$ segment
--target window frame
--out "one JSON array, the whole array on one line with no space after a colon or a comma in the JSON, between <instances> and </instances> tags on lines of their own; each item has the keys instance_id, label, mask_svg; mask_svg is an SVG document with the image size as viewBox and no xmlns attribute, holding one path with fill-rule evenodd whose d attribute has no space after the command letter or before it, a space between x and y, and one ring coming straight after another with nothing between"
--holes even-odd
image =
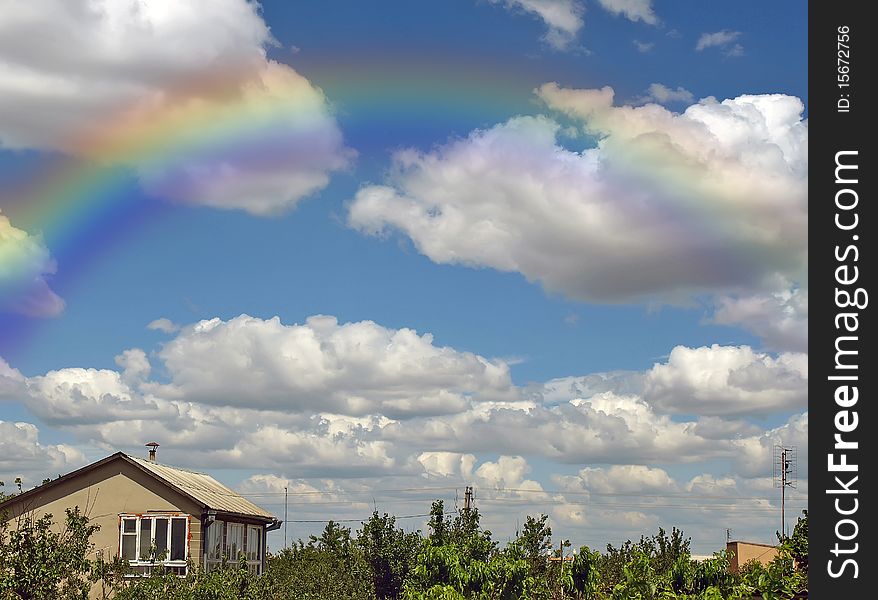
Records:
<instances>
[{"instance_id":1,"label":"window frame","mask_svg":"<svg viewBox=\"0 0 878 600\"><path fill-rule=\"evenodd\" d=\"M264 571L264 547L265 525L245 520L241 521L229 520L228 516L215 516L206 523L206 530L203 535L204 539L204 556L203 561L205 570L209 572L219 567L223 564L234 565L238 563L238 555L232 556L232 544L240 540L241 544L237 549L238 554L243 554L249 570L258 576ZM220 554L217 558L212 551L217 545L219 541ZM256 558L250 558L251 552L255 552Z\"/></svg>"},{"instance_id":2,"label":"window frame","mask_svg":"<svg viewBox=\"0 0 878 600\"><path fill-rule=\"evenodd\" d=\"M119 535L118 556L129 563L137 572L127 575L136 577L148 575L154 567L158 566L171 568L179 574L186 574L188 561L190 557L191 524L191 515L181 512L158 511L145 513L119 513ZM150 548L155 545L156 527L156 520L167 520L166 531L166 546L167 558L160 560L153 556L143 558L150 550L141 548L145 531L143 527L144 522L149 522ZM183 559L171 559L173 539L174 521L181 521L185 524L183 542ZM123 552L124 540L126 536L134 537L134 559L124 557ZM125 523L134 521L135 525L133 532L125 532Z\"/></svg>"}]
</instances>

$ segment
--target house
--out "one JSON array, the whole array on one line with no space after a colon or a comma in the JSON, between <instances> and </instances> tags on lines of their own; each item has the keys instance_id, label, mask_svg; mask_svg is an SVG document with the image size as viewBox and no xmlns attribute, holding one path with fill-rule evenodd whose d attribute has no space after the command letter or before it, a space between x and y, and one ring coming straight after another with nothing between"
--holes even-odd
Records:
<instances>
[{"instance_id":1,"label":"house","mask_svg":"<svg viewBox=\"0 0 878 600\"><path fill-rule=\"evenodd\" d=\"M777 556L778 552L777 547L772 545L740 541L729 541L727 544L727 549L731 554L729 570L735 573L749 561L755 560L764 565L768 564Z\"/></svg>"},{"instance_id":2,"label":"house","mask_svg":"<svg viewBox=\"0 0 878 600\"><path fill-rule=\"evenodd\" d=\"M274 516L204 473L161 464L156 461L156 443L150 443L149 459L138 458L119 452L0 503L0 512L12 520L29 513L39 516L50 512L57 522L64 517L65 509L77 506L101 529L90 538L95 546L91 558L98 556L108 561L117 556L128 560L135 574L147 574L158 566L182 575L186 573L188 564L199 565L209 570L227 560L236 562L242 553L251 571L259 575L265 570L266 532L279 528L280 523Z\"/></svg>"}]
</instances>

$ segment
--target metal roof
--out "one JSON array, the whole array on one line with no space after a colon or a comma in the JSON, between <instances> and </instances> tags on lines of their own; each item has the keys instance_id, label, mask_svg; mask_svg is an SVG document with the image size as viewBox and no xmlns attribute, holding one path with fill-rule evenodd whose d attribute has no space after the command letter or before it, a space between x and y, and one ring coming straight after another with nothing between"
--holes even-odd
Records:
<instances>
[{"instance_id":1,"label":"metal roof","mask_svg":"<svg viewBox=\"0 0 878 600\"><path fill-rule=\"evenodd\" d=\"M274 519L273 515L222 484L207 474L162 464L139 458L125 455L129 459L158 478L177 488L211 510L261 517L267 519Z\"/></svg>"}]
</instances>

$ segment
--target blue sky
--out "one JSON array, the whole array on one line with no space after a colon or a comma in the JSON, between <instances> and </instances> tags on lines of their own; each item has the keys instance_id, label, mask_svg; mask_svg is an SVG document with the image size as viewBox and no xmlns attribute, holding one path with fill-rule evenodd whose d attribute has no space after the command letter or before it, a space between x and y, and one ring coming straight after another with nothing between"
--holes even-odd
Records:
<instances>
[{"instance_id":1,"label":"blue sky","mask_svg":"<svg viewBox=\"0 0 878 600\"><path fill-rule=\"evenodd\" d=\"M369 513L374 489L442 488L441 496L469 483L481 489L487 521L502 539L516 515L545 512L573 538L598 546L676 524L691 535L696 549L710 553L721 541L705 496L730 505L722 515L742 537L770 542L777 527L770 464L773 443L804 444L807 431L806 276L807 13L802 3L520 0L261 2L167 3L73 3L39 0L0 26L0 137L0 397L0 426L6 429L0 480L39 480L119 449L137 454L155 437L166 462L204 469L269 505L286 482L325 500L300 507L304 519L355 518ZM50 194L33 191L57 176L59 162L104 184ZM384 497L389 511L423 513L432 492ZM161 151L145 150L150 129L162 131ZM797 503L806 506L807 481L802 481ZM83 141L104 134L108 147Z\"/></svg>"}]
</instances>

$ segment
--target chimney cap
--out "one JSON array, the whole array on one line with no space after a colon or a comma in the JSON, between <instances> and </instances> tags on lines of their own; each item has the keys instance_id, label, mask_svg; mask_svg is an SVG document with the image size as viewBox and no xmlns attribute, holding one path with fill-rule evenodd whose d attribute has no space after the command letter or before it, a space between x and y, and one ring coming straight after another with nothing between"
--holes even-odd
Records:
<instances>
[{"instance_id":1,"label":"chimney cap","mask_svg":"<svg viewBox=\"0 0 878 600\"><path fill-rule=\"evenodd\" d=\"M160 444L156 442L150 442L144 445L147 447L150 447L152 451L153 450L158 447L160 446Z\"/></svg>"}]
</instances>

